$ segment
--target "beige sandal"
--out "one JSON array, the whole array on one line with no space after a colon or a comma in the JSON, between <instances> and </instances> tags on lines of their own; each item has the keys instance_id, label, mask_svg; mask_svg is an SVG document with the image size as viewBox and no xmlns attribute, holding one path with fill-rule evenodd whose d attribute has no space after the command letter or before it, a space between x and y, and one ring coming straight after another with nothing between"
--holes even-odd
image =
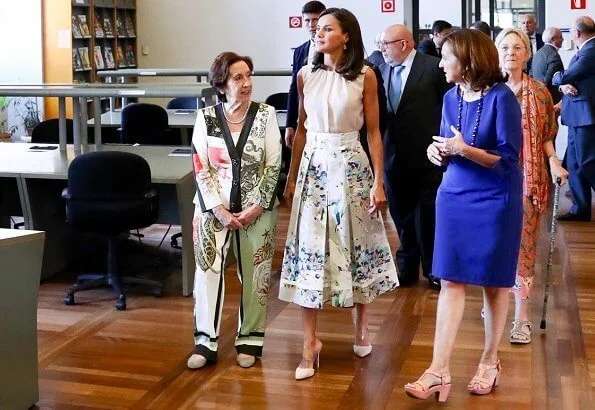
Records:
<instances>
[{"instance_id":1,"label":"beige sandal","mask_svg":"<svg viewBox=\"0 0 595 410\"><path fill-rule=\"evenodd\" d=\"M510 343L517 344L527 344L531 342L531 335L532 323L529 321L524 321L516 320L512 322L513 326L511 330L509 339Z\"/></svg>"}]
</instances>

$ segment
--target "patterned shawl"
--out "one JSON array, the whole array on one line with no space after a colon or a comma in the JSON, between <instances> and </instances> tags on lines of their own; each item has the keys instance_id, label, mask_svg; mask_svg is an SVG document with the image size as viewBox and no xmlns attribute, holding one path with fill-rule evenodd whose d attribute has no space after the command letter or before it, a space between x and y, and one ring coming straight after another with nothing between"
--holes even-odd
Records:
<instances>
[{"instance_id":1,"label":"patterned shawl","mask_svg":"<svg viewBox=\"0 0 595 410\"><path fill-rule=\"evenodd\" d=\"M523 73L521 89L516 95L522 110L523 149L521 158L523 170L523 187L524 195L531 198L539 213L543 213L547 208L549 197L549 178L543 144L549 139L554 140L558 130L558 124L554 112L553 102L550 94L545 85Z\"/></svg>"}]
</instances>

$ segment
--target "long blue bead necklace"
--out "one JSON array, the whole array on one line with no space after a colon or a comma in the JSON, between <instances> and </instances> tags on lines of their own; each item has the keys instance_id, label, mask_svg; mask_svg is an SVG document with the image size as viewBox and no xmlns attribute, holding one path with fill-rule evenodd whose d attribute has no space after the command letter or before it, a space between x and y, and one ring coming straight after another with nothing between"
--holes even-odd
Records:
<instances>
[{"instance_id":1,"label":"long blue bead necklace","mask_svg":"<svg viewBox=\"0 0 595 410\"><path fill-rule=\"evenodd\" d=\"M483 107L484 93L483 88L480 93L480 98L478 104L477 110L477 114L472 134L471 139L471 146L475 147L480 120ZM458 111L457 122L457 130L461 133L462 112L463 108L463 101L464 91L459 87L459 92L460 90L459 97Z\"/></svg>"}]
</instances>

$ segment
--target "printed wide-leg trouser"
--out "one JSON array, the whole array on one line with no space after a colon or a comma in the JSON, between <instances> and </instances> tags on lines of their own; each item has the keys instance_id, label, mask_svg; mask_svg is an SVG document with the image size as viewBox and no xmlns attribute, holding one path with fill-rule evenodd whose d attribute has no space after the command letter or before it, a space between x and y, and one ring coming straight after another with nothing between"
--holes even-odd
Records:
<instances>
[{"instance_id":1,"label":"printed wide-leg trouser","mask_svg":"<svg viewBox=\"0 0 595 410\"><path fill-rule=\"evenodd\" d=\"M254 223L244 230L231 231L223 227L210 211L203 213L197 208L194 219L194 238L196 269L194 283L194 325L195 353L202 355L210 361L216 361L217 355L218 343L225 289L224 266L229 247L233 246L237 262L237 273L243 289L238 314L238 331L235 343L237 352L261 357L265 330L268 288L274 248L276 211L265 211Z\"/></svg>"}]
</instances>

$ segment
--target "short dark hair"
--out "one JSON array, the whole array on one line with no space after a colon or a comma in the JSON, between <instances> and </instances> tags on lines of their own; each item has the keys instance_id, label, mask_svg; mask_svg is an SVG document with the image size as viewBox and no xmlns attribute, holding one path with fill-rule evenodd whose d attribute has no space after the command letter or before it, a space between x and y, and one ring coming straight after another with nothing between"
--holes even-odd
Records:
<instances>
[{"instance_id":1,"label":"short dark hair","mask_svg":"<svg viewBox=\"0 0 595 410\"><path fill-rule=\"evenodd\" d=\"M434 32L440 33L445 30L450 28L451 30L452 26L449 22L442 20L437 20L433 22L432 27L432 33L436 33Z\"/></svg>"},{"instance_id":2,"label":"short dark hair","mask_svg":"<svg viewBox=\"0 0 595 410\"><path fill-rule=\"evenodd\" d=\"M507 78L500 69L498 52L492 40L484 34L477 30L469 29L462 29L453 32L446 36L443 45L449 44L455 57L459 62L461 66L463 78L475 92L495 84L499 82L505 82Z\"/></svg>"},{"instance_id":3,"label":"short dark hair","mask_svg":"<svg viewBox=\"0 0 595 410\"><path fill-rule=\"evenodd\" d=\"M336 72L343 75L344 78L351 81L357 78L361 73L364 63L364 47L360 27L356 17L349 10L342 8L328 8L321 13L320 17L327 15L332 15L338 22L343 33L348 33L349 39L345 45L344 57L341 62L336 66ZM320 69L324 69L324 54L317 52L314 57L313 62L313 71Z\"/></svg>"},{"instance_id":4,"label":"short dark hair","mask_svg":"<svg viewBox=\"0 0 595 410\"><path fill-rule=\"evenodd\" d=\"M211 85L216 91L217 95L221 101L226 102L226 96L221 90L225 85L229 76L230 66L238 62L242 61L246 63L251 71L253 71L253 63L251 58L247 56L241 56L233 52L223 52L215 58L210 68L208 78Z\"/></svg>"},{"instance_id":5,"label":"short dark hair","mask_svg":"<svg viewBox=\"0 0 595 410\"><path fill-rule=\"evenodd\" d=\"M482 21L476 21L469 27L480 31L487 35L489 37L491 37L491 29L489 25L486 22Z\"/></svg>"},{"instance_id":6,"label":"short dark hair","mask_svg":"<svg viewBox=\"0 0 595 410\"><path fill-rule=\"evenodd\" d=\"M306 3L305 3L302 9L302 14L311 13L316 13L318 14L323 12L326 8L326 7L322 2L318 1L310 1Z\"/></svg>"}]
</instances>

